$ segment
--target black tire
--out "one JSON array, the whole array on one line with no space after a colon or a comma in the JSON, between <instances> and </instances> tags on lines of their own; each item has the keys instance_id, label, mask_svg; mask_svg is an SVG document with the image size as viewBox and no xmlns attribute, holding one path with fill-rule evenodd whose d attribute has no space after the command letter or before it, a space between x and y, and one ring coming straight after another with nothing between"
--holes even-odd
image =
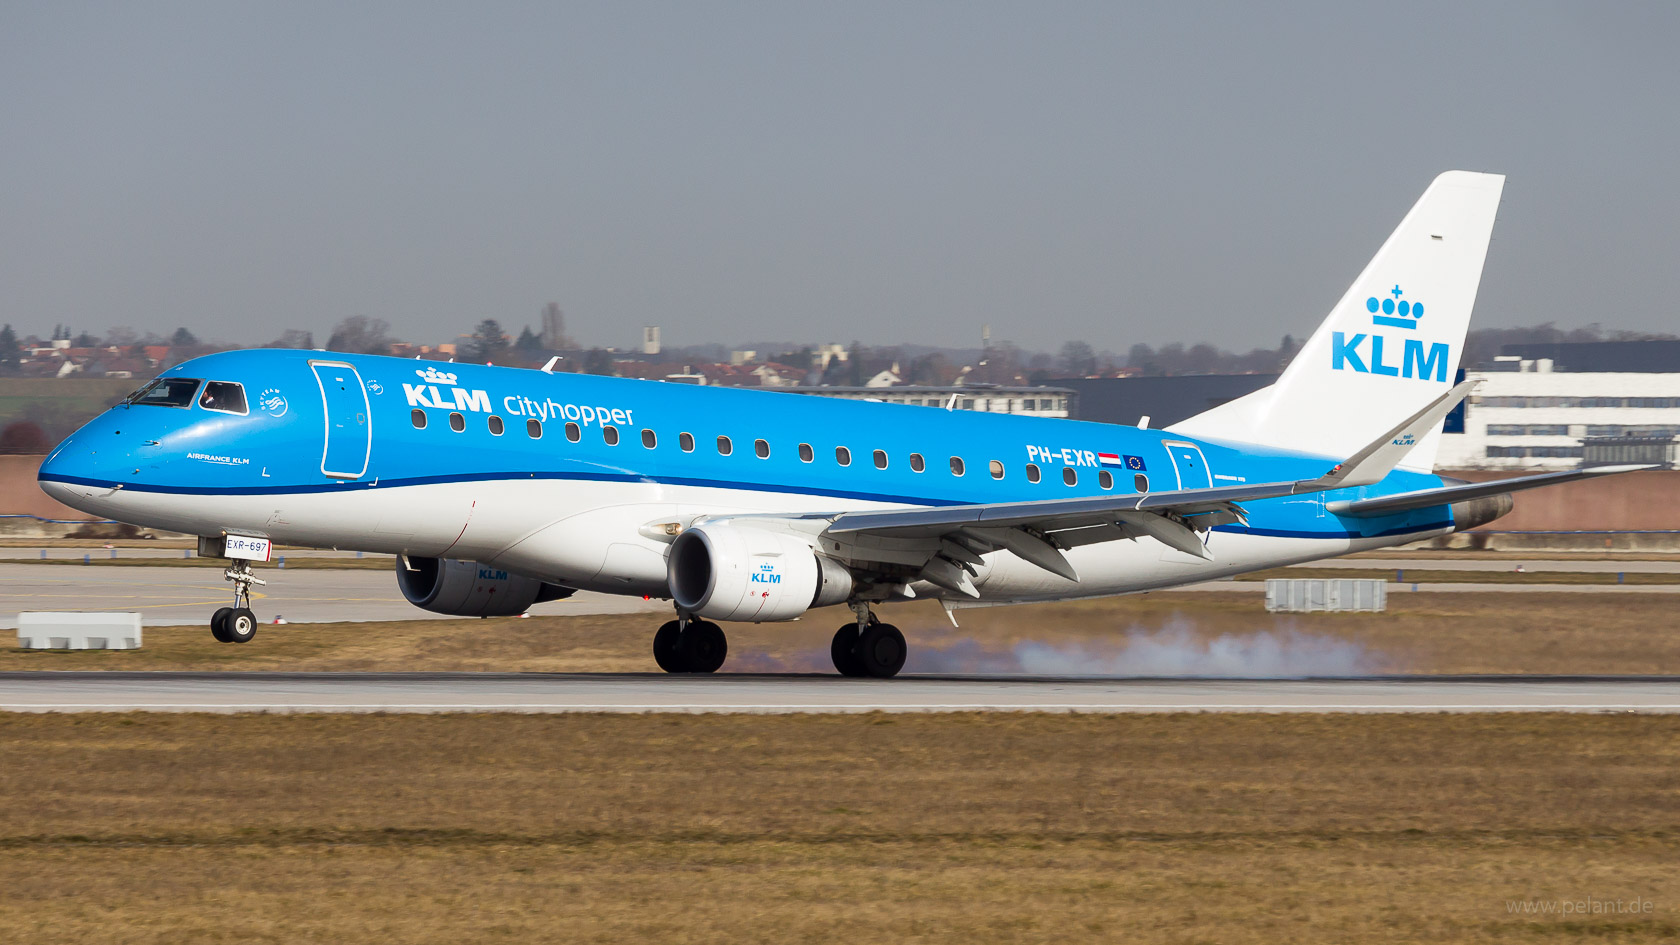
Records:
<instances>
[{"instance_id":1,"label":"black tire","mask_svg":"<svg viewBox=\"0 0 1680 945\"><path fill-rule=\"evenodd\" d=\"M668 673L679 673L687 671L682 657L681 642L681 624L675 619L662 625L656 632L653 642L653 654L658 667Z\"/></svg>"},{"instance_id":2,"label":"black tire","mask_svg":"<svg viewBox=\"0 0 1680 945\"><path fill-rule=\"evenodd\" d=\"M907 644L901 632L893 624L877 623L866 628L860 636L857 649L857 658L865 675L877 678L890 678L896 675L904 665L907 655Z\"/></svg>"},{"instance_id":3,"label":"black tire","mask_svg":"<svg viewBox=\"0 0 1680 945\"><path fill-rule=\"evenodd\" d=\"M685 671L692 673L714 673L723 665L727 656L727 639L725 633L717 624L706 621L691 621L681 634L680 654L686 666Z\"/></svg>"},{"instance_id":4,"label":"black tire","mask_svg":"<svg viewBox=\"0 0 1680 945\"><path fill-rule=\"evenodd\" d=\"M239 643L250 642L255 636L257 625L256 619L253 612L246 608L237 608L227 615L223 624L223 632L228 642Z\"/></svg>"},{"instance_id":5,"label":"black tire","mask_svg":"<svg viewBox=\"0 0 1680 945\"><path fill-rule=\"evenodd\" d=\"M232 642L225 634L225 619L235 610L230 607L223 607L215 611L210 621L210 627L213 637L219 642L225 643Z\"/></svg>"},{"instance_id":6,"label":"black tire","mask_svg":"<svg viewBox=\"0 0 1680 945\"><path fill-rule=\"evenodd\" d=\"M865 675L863 666L858 656L859 632L856 623L849 623L840 627L834 636L831 646L831 657L836 669L841 675L851 677L860 677Z\"/></svg>"}]
</instances>

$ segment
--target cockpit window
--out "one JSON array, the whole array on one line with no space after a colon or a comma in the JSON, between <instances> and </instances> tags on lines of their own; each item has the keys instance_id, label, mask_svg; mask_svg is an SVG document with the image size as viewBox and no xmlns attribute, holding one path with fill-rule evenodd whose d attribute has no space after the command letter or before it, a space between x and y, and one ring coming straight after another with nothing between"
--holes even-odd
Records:
<instances>
[{"instance_id":1,"label":"cockpit window","mask_svg":"<svg viewBox=\"0 0 1680 945\"><path fill-rule=\"evenodd\" d=\"M175 377L157 379L129 396L125 403L133 405L153 405L186 408L190 406L201 380Z\"/></svg>"},{"instance_id":2,"label":"cockpit window","mask_svg":"<svg viewBox=\"0 0 1680 945\"><path fill-rule=\"evenodd\" d=\"M246 415L248 411L243 387L240 383L217 381L210 381L205 386L203 394L199 397L199 403L204 409L241 415Z\"/></svg>"}]
</instances>

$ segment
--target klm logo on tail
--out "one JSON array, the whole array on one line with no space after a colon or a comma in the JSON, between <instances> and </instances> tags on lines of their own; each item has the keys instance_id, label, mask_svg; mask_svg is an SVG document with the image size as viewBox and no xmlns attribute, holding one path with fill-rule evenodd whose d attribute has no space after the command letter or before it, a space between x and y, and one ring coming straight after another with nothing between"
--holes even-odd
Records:
<instances>
[{"instance_id":1,"label":"klm logo on tail","mask_svg":"<svg viewBox=\"0 0 1680 945\"><path fill-rule=\"evenodd\" d=\"M1337 330L1332 335L1332 369L1445 382L1449 357L1449 346L1445 343L1431 343L1426 350L1424 343L1414 338L1404 338L1398 364L1385 361L1385 341L1394 341L1376 332L1349 335ZM1366 304L1374 325L1415 331L1424 313L1424 304L1403 299L1403 291L1397 284L1391 291L1392 298L1368 298ZM1392 358L1395 354L1393 345L1389 343L1387 355Z\"/></svg>"}]
</instances>

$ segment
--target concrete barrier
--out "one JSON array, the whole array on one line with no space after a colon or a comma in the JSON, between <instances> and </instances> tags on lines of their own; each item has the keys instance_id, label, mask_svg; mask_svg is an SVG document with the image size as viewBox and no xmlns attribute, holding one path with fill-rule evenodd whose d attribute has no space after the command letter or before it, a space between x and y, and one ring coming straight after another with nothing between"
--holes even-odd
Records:
<instances>
[{"instance_id":1,"label":"concrete barrier","mask_svg":"<svg viewBox=\"0 0 1680 945\"><path fill-rule=\"evenodd\" d=\"M142 643L141 616L138 612L25 612L19 614L18 629L19 648L27 649L139 649Z\"/></svg>"},{"instance_id":2,"label":"concrete barrier","mask_svg":"<svg viewBox=\"0 0 1680 945\"><path fill-rule=\"evenodd\" d=\"M1269 612L1363 611L1380 612L1386 609L1386 581L1366 579L1267 579L1266 584L1266 607Z\"/></svg>"}]
</instances>

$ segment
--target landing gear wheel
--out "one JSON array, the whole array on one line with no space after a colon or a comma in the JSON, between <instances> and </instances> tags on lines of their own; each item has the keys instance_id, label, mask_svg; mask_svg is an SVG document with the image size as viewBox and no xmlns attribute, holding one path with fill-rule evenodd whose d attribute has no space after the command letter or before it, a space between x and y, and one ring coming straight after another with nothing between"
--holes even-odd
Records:
<instances>
[{"instance_id":1,"label":"landing gear wheel","mask_svg":"<svg viewBox=\"0 0 1680 945\"><path fill-rule=\"evenodd\" d=\"M234 608L224 607L215 611L210 621L210 627L213 637L219 642L225 643L232 642L226 635L225 628L226 618L233 612Z\"/></svg>"},{"instance_id":2,"label":"landing gear wheel","mask_svg":"<svg viewBox=\"0 0 1680 945\"><path fill-rule=\"evenodd\" d=\"M682 660L685 664L684 671L692 673L714 673L722 666L727 656L727 638L722 629L715 623L697 620L689 622L686 628L682 630L679 651Z\"/></svg>"},{"instance_id":3,"label":"landing gear wheel","mask_svg":"<svg viewBox=\"0 0 1680 945\"><path fill-rule=\"evenodd\" d=\"M836 669L842 676L859 677L866 675L858 653L859 632L856 623L846 623L835 633L831 646L831 658Z\"/></svg>"},{"instance_id":4,"label":"landing gear wheel","mask_svg":"<svg viewBox=\"0 0 1680 945\"><path fill-rule=\"evenodd\" d=\"M247 608L235 608L223 620L223 633L228 642L241 643L249 642L254 637L257 627L257 621L252 611Z\"/></svg>"},{"instance_id":5,"label":"landing gear wheel","mask_svg":"<svg viewBox=\"0 0 1680 945\"><path fill-rule=\"evenodd\" d=\"M658 667L668 673L679 673L687 671L680 648L682 629L680 622L675 619L662 625L657 631L653 640L653 654Z\"/></svg>"},{"instance_id":6,"label":"landing gear wheel","mask_svg":"<svg viewBox=\"0 0 1680 945\"><path fill-rule=\"evenodd\" d=\"M857 658L865 675L877 678L889 678L895 676L904 665L907 655L907 645L901 632L893 624L877 623L865 628L858 639Z\"/></svg>"}]
</instances>

